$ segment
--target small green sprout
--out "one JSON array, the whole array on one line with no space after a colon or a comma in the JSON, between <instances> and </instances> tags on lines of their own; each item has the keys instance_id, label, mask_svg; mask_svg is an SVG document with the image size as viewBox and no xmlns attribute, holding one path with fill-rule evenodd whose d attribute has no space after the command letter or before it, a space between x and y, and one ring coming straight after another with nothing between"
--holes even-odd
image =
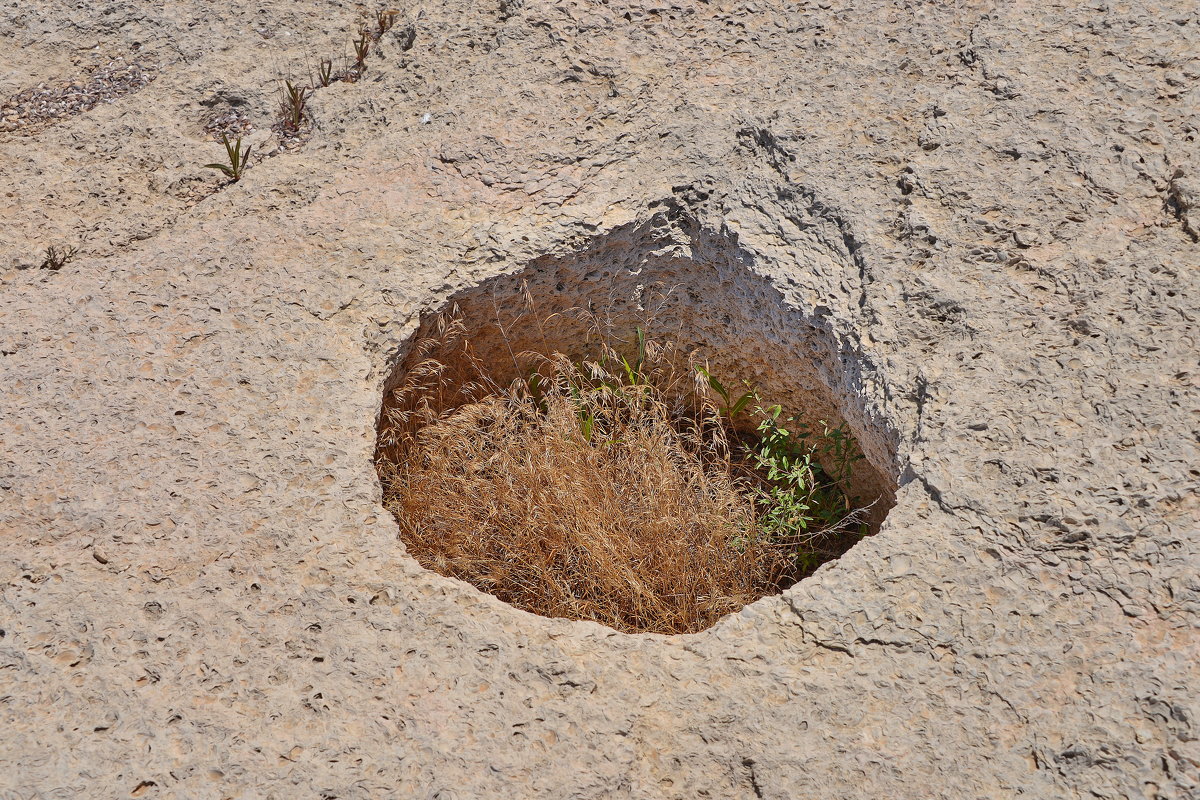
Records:
<instances>
[{"instance_id":1,"label":"small green sprout","mask_svg":"<svg viewBox=\"0 0 1200 800\"><path fill-rule=\"evenodd\" d=\"M745 410L749 403L758 399L756 391L747 383L743 381L743 385L749 390L737 397L703 366L696 366L695 368L698 374L710 388L719 395L723 403L719 408L720 413L728 417L731 422Z\"/></svg>"},{"instance_id":2,"label":"small green sprout","mask_svg":"<svg viewBox=\"0 0 1200 800\"><path fill-rule=\"evenodd\" d=\"M237 138L235 143L230 142L227 135L222 134L222 142L227 152L228 164L213 163L204 165L205 168L217 169L223 172L234 182L240 180L248 163L252 147L247 145L243 151L241 137Z\"/></svg>"}]
</instances>

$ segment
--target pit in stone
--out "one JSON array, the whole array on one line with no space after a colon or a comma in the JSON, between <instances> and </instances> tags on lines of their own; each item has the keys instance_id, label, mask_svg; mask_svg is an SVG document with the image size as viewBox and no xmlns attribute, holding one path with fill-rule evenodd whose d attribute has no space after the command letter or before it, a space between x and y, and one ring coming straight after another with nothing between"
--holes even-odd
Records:
<instances>
[{"instance_id":1,"label":"pit in stone","mask_svg":"<svg viewBox=\"0 0 1200 800\"><path fill-rule=\"evenodd\" d=\"M851 391L858 378L830 332L750 268L748 255L724 237L694 229L691 234L632 226L571 255L538 259L523 270L462 292L437 313L428 316L399 359L385 392L376 457L387 507L395 514L407 549L424 567L467 582L523 610L546 616L595 621L625 632L686 633L700 631L749 603L786 589L876 530L893 502L894 484L877 465L889 438L878 435L866 447L851 420L864 418Z\"/></svg>"}]
</instances>

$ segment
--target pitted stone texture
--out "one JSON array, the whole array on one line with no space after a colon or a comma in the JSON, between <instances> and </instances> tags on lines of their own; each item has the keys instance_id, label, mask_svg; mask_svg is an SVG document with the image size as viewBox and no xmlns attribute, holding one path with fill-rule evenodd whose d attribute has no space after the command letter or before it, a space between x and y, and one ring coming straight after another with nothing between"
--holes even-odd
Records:
<instances>
[{"instance_id":1,"label":"pitted stone texture","mask_svg":"<svg viewBox=\"0 0 1200 800\"><path fill-rule=\"evenodd\" d=\"M426 4L404 10L419 32L410 52L387 40L362 81L317 92L311 141L255 163L242 181L198 201L187 187L218 184L202 119L221 104L247 109L267 154L276 78L303 74L306 56L343 52L355 12L309 2L241 6L39 3L0 9L4 96L73 73L69 52L155 53L163 70L147 88L26 138L0 135L0 445L0 791L17 796L264 797L1193 797L1200 791L1197 491L1197 284L1194 233L1200 22L1194 3L1027 5L685 3L664 5L527 2ZM536 618L420 568L403 554L370 463L383 381L421 314L459 291L546 257L565 258L624 226L645 225L667 206L738 245L797 308L861 343L862 409L895 435L898 500L881 532L781 597L758 602L695 637L622 636L597 626ZM82 256L56 273L26 268L49 244L80 244ZM825 264L799 258L816 240L844 256Z\"/></svg>"}]
</instances>

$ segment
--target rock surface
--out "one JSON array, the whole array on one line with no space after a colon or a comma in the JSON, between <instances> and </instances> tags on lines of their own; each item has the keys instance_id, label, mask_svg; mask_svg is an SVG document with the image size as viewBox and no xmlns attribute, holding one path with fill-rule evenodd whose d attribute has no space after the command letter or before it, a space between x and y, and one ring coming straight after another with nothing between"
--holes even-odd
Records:
<instances>
[{"instance_id":1,"label":"rock surface","mask_svg":"<svg viewBox=\"0 0 1200 800\"><path fill-rule=\"evenodd\" d=\"M304 0L239 4L47 1L0 8L0 100L42 86L67 88L119 59L157 65L153 81L33 132L0 119L0 797L834 798L1200 797L1200 538L1198 514L1200 11L1191 0L1118 4L623 2L424 3L405 8L358 80L315 92L312 130L286 148L271 131L281 77L303 77L326 54L347 53L357 6ZM371 459L383 386L422 312L491 277L588 249L643 225L679 242L698 230L737 244L746 270L765 277L847 357L846 415L900 487L883 529L810 579L690 637L635 636L526 614L414 564L383 509ZM245 116L257 157L237 184L199 166L222 157L205 124ZM48 245L80 248L62 269L37 269Z\"/></svg>"}]
</instances>

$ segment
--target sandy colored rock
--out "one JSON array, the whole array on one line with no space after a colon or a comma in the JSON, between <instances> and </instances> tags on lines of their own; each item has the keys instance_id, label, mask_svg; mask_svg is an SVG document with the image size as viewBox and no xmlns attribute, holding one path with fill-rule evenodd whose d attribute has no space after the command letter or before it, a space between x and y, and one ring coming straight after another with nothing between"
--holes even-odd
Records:
<instances>
[{"instance_id":1,"label":"sandy colored rock","mask_svg":"<svg viewBox=\"0 0 1200 800\"><path fill-rule=\"evenodd\" d=\"M1200 174L1200 13L1191 1L1080 5L534 2L406 6L358 80L315 92L311 136L286 150L272 132L280 77L305 77L326 54L345 59L356 7L323 3L83 3L52 0L0 8L0 102L40 86L69 86L116 59L156 64L155 80L32 133L0 132L0 797L441 798L1192 798L1200 794L1200 566L1197 179ZM689 637L628 636L591 624L537 618L420 567L406 555L380 499L372 458L380 399L423 313L511 272L540 280L562 268L564 292L600 296L585 264L610 263L621 281L720 278L685 304L696 330L736 340L719 315L734 308L757 366L812 377L814 396L848 421L897 501L879 532L801 584ZM201 167L222 157L206 126L216 118L245 119L257 157L236 185ZM49 245L80 249L60 271L37 269Z\"/></svg>"}]
</instances>

